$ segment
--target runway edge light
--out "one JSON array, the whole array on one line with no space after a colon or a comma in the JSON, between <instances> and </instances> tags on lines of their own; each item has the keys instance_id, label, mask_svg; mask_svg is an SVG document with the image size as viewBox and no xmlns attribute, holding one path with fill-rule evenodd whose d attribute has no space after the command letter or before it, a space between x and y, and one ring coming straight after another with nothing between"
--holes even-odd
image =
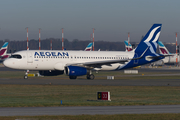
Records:
<instances>
[{"instance_id":1,"label":"runway edge light","mask_svg":"<svg viewBox=\"0 0 180 120\"><path fill-rule=\"evenodd\" d=\"M104 100L111 101L110 96L110 92L108 91L106 92L97 92L97 100Z\"/></svg>"}]
</instances>

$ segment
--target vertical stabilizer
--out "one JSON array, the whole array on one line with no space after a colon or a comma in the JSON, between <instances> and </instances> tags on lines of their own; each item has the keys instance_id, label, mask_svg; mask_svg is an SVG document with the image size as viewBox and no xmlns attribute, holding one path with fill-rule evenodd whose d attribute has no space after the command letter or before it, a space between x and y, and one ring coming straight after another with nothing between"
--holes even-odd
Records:
<instances>
[{"instance_id":1,"label":"vertical stabilizer","mask_svg":"<svg viewBox=\"0 0 180 120\"><path fill-rule=\"evenodd\" d=\"M93 43L89 43L87 47L86 47L84 51L91 51L92 49L92 47Z\"/></svg>"},{"instance_id":2,"label":"vertical stabilizer","mask_svg":"<svg viewBox=\"0 0 180 120\"><path fill-rule=\"evenodd\" d=\"M167 54L171 54L161 41L158 41L159 48L160 54L167 55Z\"/></svg>"},{"instance_id":3,"label":"vertical stabilizer","mask_svg":"<svg viewBox=\"0 0 180 120\"><path fill-rule=\"evenodd\" d=\"M153 24L153 25L141 41L135 51L136 54L137 52L138 56L141 56L142 53L149 47L149 48L146 53L147 55L150 54L156 54L157 46L161 30L162 24Z\"/></svg>"},{"instance_id":4,"label":"vertical stabilizer","mask_svg":"<svg viewBox=\"0 0 180 120\"><path fill-rule=\"evenodd\" d=\"M128 42L126 39L124 42L125 43L125 47L126 51L132 51L133 49L132 50L132 45L129 43Z\"/></svg>"},{"instance_id":5,"label":"vertical stabilizer","mask_svg":"<svg viewBox=\"0 0 180 120\"><path fill-rule=\"evenodd\" d=\"M133 67L131 66L135 67L137 66L146 64L157 61L164 58L160 56L160 55L156 53L158 40L159 40L160 33L162 24L154 24L150 29L145 36L141 41L137 47L134 52L134 57L133 55L134 60L130 60L129 63L126 64L120 67L119 69L125 69Z\"/></svg>"},{"instance_id":6,"label":"vertical stabilizer","mask_svg":"<svg viewBox=\"0 0 180 120\"><path fill-rule=\"evenodd\" d=\"M1 47L0 52L0 56L2 56L6 55L7 52L8 42L5 42L3 46Z\"/></svg>"}]
</instances>

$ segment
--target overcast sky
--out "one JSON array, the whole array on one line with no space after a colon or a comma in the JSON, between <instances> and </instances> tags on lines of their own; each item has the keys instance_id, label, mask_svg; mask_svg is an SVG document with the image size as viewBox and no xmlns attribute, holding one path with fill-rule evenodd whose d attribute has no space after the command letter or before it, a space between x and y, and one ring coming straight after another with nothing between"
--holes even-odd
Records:
<instances>
[{"instance_id":1,"label":"overcast sky","mask_svg":"<svg viewBox=\"0 0 180 120\"><path fill-rule=\"evenodd\" d=\"M175 31L180 36L180 0L0 0L0 40L8 39L13 40L26 40L26 32L25 28L29 26L29 39L38 39L39 28L41 28L41 39L52 38L62 38L61 32L62 32L61 28L64 28L64 37L71 41L71 40L75 39L84 40L90 40L90 36L93 32L92 28L95 28L95 40L114 41L122 41L126 40L129 32L130 32L131 41L139 42L142 36L146 34L146 33L154 23L162 23L162 30L160 40L164 42L175 42Z\"/></svg>"}]
</instances>

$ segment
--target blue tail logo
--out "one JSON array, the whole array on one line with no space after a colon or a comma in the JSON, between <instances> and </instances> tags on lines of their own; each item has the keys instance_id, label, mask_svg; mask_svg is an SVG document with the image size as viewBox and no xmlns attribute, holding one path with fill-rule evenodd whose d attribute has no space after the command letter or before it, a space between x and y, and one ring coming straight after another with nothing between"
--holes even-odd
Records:
<instances>
[{"instance_id":1,"label":"blue tail logo","mask_svg":"<svg viewBox=\"0 0 180 120\"><path fill-rule=\"evenodd\" d=\"M149 48L147 52L149 54L153 53L156 54L157 47L160 34L161 30L161 28L162 24L154 24L148 32L144 37L138 46L135 51L137 53L141 53L141 54L145 51L148 46Z\"/></svg>"},{"instance_id":2,"label":"blue tail logo","mask_svg":"<svg viewBox=\"0 0 180 120\"><path fill-rule=\"evenodd\" d=\"M135 50L133 59L135 59L128 62L128 63L120 67L120 69L130 68L133 67L149 63L162 59L164 57L160 57L160 55L156 53L158 42L161 30L161 28L162 24L154 24L147 33L141 41Z\"/></svg>"}]
</instances>

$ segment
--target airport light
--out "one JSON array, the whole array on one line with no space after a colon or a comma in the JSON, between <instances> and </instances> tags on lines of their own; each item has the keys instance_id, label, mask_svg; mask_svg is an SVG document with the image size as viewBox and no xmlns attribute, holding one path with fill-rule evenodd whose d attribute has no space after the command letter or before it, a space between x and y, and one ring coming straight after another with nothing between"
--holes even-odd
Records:
<instances>
[{"instance_id":1,"label":"airport light","mask_svg":"<svg viewBox=\"0 0 180 120\"><path fill-rule=\"evenodd\" d=\"M93 28L93 52L94 50L94 32L95 28Z\"/></svg>"},{"instance_id":2,"label":"airport light","mask_svg":"<svg viewBox=\"0 0 180 120\"><path fill-rule=\"evenodd\" d=\"M52 41L51 39L50 46L51 51L52 49Z\"/></svg>"},{"instance_id":3,"label":"airport light","mask_svg":"<svg viewBox=\"0 0 180 120\"><path fill-rule=\"evenodd\" d=\"M128 31L128 51L130 51L130 48L129 50L130 46L129 48L130 40L130 33Z\"/></svg>"},{"instance_id":4,"label":"airport light","mask_svg":"<svg viewBox=\"0 0 180 120\"><path fill-rule=\"evenodd\" d=\"M177 50L178 52L177 43L177 31L176 33L176 64L178 67L178 55Z\"/></svg>"},{"instance_id":5,"label":"airport light","mask_svg":"<svg viewBox=\"0 0 180 120\"><path fill-rule=\"evenodd\" d=\"M29 50L28 43L28 27L24 28L27 29L27 50Z\"/></svg>"},{"instance_id":6,"label":"airport light","mask_svg":"<svg viewBox=\"0 0 180 120\"><path fill-rule=\"evenodd\" d=\"M62 50L64 50L64 36L63 29L65 28L62 28Z\"/></svg>"},{"instance_id":7,"label":"airport light","mask_svg":"<svg viewBox=\"0 0 180 120\"><path fill-rule=\"evenodd\" d=\"M40 38L41 36L40 37L40 32L41 28L39 28L39 50L41 50Z\"/></svg>"}]
</instances>

